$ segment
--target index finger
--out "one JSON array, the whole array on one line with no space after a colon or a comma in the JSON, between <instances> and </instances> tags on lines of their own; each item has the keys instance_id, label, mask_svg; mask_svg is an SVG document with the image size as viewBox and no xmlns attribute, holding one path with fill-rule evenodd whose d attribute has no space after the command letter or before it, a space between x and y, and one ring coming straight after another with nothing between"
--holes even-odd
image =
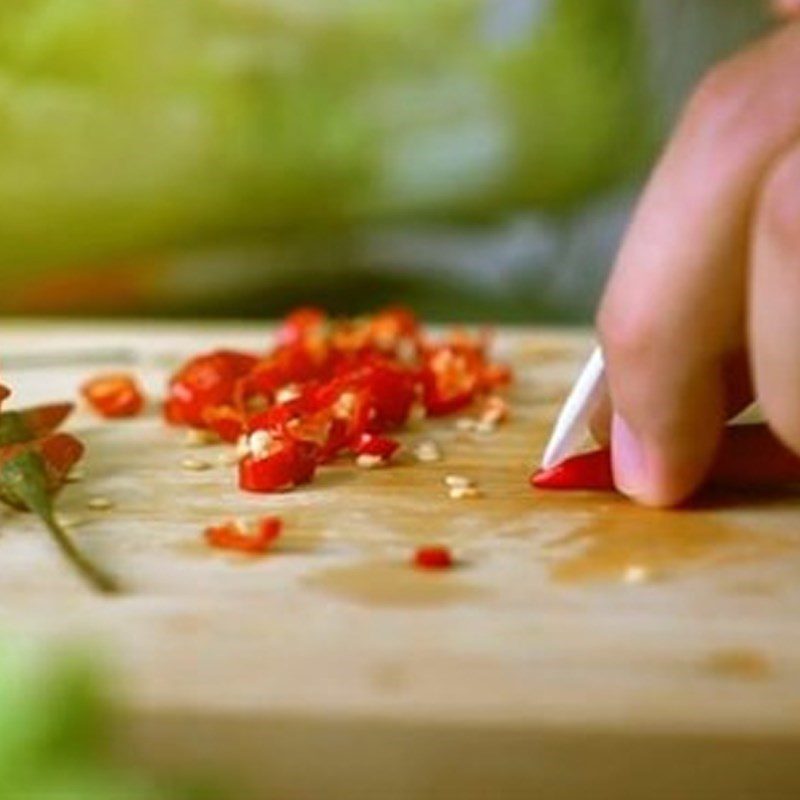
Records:
<instances>
[{"instance_id":1,"label":"index finger","mask_svg":"<svg viewBox=\"0 0 800 800\"><path fill-rule=\"evenodd\" d=\"M759 184L776 157L792 142L800 129L800 91L787 89L787 75L800 68L800 26L792 25L712 73L700 87L650 181L621 250L601 306L599 324L615 415L612 430L615 476L620 489L647 504L670 505L679 503L701 483L714 457L726 415L728 366L745 345L744 305L751 210Z\"/></svg>"}]
</instances>

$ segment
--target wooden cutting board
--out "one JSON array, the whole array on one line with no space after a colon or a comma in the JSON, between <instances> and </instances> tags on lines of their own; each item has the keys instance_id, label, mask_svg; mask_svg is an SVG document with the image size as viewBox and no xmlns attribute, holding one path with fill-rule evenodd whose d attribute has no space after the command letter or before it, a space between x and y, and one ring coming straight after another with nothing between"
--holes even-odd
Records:
<instances>
[{"instance_id":1,"label":"wooden cutting board","mask_svg":"<svg viewBox=\"0 0 800 800\"><path fill-rule=\"evenodd\" d=\"M61 511L82 546L126 582L128 594L111 600L89 594L29 518L7 512L0 519L0 624L49 636L77 637L104 652L123 678L121 699L128 713L124 747L138 759L159 766L187 765L234 774L237 798L389 799L444 798L791 798L800 792L800 499L787 492L711 497L694 510L663 512L639 509L611 495L533 493L526 481L555 413L590 343L582 334L528 330L501 334L497 352L517 368L512 421L492 435L459 431L452 420L423 425L402 436L407 445L433 437L446 455L440 463L418 464L408 455L391 469L363 472L344 462L325 469L313 485L283 496L248 496L236 490L233 468L220 464L221 446L188 449L182 433L163 426L154 405L142 419L106 424L80 412L70 425L89 445L85 479L66 488ZM108 366L135 369L156 398L170 370L185 356L213 346L263 347L269 340L261 326L51 325L5 323L0 329L2 377L20 404L74 396L81 380ZM285 517L287 534L275 553L256 559L213 553L202 544L201 531L210 521L269 513ZM406 566L415 544L443 542L457 550L461 565L449 574L422 574ZM442 481L449 473L470 476L484 492L478 500L451 500ZM181 468L187 455L213 465L203 472ZM100 496L113 502L110 511L88 510L87 501Z\"/></svg>"}]
</instances>

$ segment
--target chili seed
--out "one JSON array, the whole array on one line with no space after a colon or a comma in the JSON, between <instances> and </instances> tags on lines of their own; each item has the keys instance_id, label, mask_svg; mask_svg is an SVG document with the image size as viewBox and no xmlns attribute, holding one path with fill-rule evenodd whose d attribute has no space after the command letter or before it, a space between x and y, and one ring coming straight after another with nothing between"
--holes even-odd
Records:
<instances>
[{"instance_id":1,"label":"chili seed","mask_svg":"<svg viewBox=\"0 0 800 800\"><path fill-rule=\"evenodd\" d=\"M250 454L250 447L249 440L247 435L241 435L237 441L235 450L235 454L237 458L237 461L242 459Z\"/></svg>"},{"instance_id":2,"label":"chili seed","mask_svg":"<svg viewBox=\"0 0 800 800\"><path fill-rule=\"evenodd\" d=\"M419 462L430 463L441 461L442 457L442 453L437 443L431 440L426 440L417 445L414 451L415 456Z\"/></svg>"},{"instance_id":3,"label":"chili seed","mask_svg":"<svg viewBox=\"0 0 800 800\"><path fill-rule=\"evenodd\" d=\"M334 415L340 418L347 418L351 416L355 409L357 401L356 395L352 392L343 392L334 404L333 407L333 411Z\"/></svg>"},{"instance_id":4,"label":"chili seed","mask_svg":"<svg viewBox=\"0 0 800 800\"><path fill-rule=\"evenodd\" d=\"M87 508L91 510L102 511L113 508L114 504L108 497L98 496L89 499L86 504Z\"/></svg>"},{"instance_id":5,"label":"chili seed","mask_svg":"<svg viewBox=\"0 0 800 800\"><path fill-rule=\"evenodd\" d=\"M294 385L290 385L282 388L276 393L275 398L276 403L281 404L287 403L298 399L301 395L299 389Z\"/></svg>"},{"instance_id":6,"label":"chili seed","mask_svg":"<svg viewBox=\"0 0 800 800\"><path fill-rule=\"evenodd\" d=\"M449 493L450 498L457 500L477 498L481 496L481 491L476 487L471 485L469 486L459 486L450 488Z\"/></svg>"},{"instance_id":7,"label":"chili seed","mask_svg":"<svg viewBox=\"0 0 800 800\"><path fill-rule=\"evenodd\" d=\"M268 432L263 430L258 430L251 434L248 440L248 445L249 453L256 459L260 459L264 458L268 455L270 447L272 443L272 438Z\"/></svg>"},{"instance_id":8,"label":"chili seed","mask_svg":"<svg viewBox=\"0 0 800 800\"><path fill-rule=\"evenodd\" d=\"M212 465L207 461L189 457L191 458L184 458L181 462L182 469L195 472L204 471L210 469Z\"/></svg>"},{"instance_id":9,"label":"chili seed","mask_svg":"<svg viewBox=\"0 0 800 800\"><path fill-rule=\"evenodd\" d=\"M642 565L629 565L624 572L623 579L625 583L632 584L640 584L648 582L652 579L652 573L648 568Z\"/></svg>"},{"instance_id":10,"label":"chili seed","mask_svg":"<svg viewBox=\"0 0 800 800\"><path fill-rule=\"evenodd\" d=\"M474 481L471 479L465 476L455 474L452 474L445 476L444 481L447 486L451 488L464 488L474 486Z\"/></svg>"},{"instance_id":11,"label":"chili seed","mask_svg":"<svg viewBox=\"0 0 800 800\"><path fill-rule=\"evenodd\" d=\"M383 457L377 455L363 454L356 458L356 464L359 468L366 469L374 469L385 465L386 461Z\"/></svg>"},{"instance_id":12,"label":"chili seed","mask_svg":"<svg viewBox=\"0 0 800 800\"><path fill-rule=\"evenodd\" d=\"M65 513L57 513L57 520L63 527L70 528L77 527L83 524L86 520L85 518L77 515Z\"/></svg>"}]
</instances>

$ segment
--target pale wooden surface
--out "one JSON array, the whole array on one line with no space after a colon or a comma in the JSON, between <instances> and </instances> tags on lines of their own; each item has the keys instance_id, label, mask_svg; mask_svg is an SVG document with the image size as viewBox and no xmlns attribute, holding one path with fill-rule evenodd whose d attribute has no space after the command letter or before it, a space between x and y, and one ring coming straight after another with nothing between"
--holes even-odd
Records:
<instances>
[{"instance_id":1,"label":"pale wooden surface","mask_svg":"<svg viewBox=\"0 0 800 800\"><path fill-rule=\"evenodd\" d=\"M66 488L60 505L81 544L125 581L130 593L113 601L93 596L72 576L30 519L10 513L0 517L0 625L96 641L123 673L132 747L148 761L232 764L257 797L337 798L530 797L791 797L800 789L800 586L800 501L789 493L718 498L693 512L642 511L609 496L533 494L526 480L562 396L589 346L583 336L530 331L503 334L497 348L518 369L513 421L495 435L481 437L456 431L450 420L404 434L407 443L432 435L447 455L440 464L415 465L411 459L385 471L364 472L344 463L325 470L309 488L274 498L238 493L230 466L192 474L179 468L186 454L214 461L220 448L186 450L180 433L163 427L155 410L140 420L109 424L79 413L69 426L89 444L86 480ZM261 327L6 325L0 326L1 374L21 403L74 396L77 384L102 366L31 367L50 352L107 349L122 366L131 360L155 396L176 359L210 345L260 346L268 340ZM287 521L286 539L275 554L253 561L209 552L199 536L209 520L279 512ZM455 546L465 564L450 575L418 574L404 565L412 546L430 540ZM480 500L450 501L441 481L448 472L473 476L486 493ZM629 566L643 566L654 579L638 586L622 580ZM86 500L106 496L116 504L109 512L86 511Z\"/></svg>"}]
</instances>

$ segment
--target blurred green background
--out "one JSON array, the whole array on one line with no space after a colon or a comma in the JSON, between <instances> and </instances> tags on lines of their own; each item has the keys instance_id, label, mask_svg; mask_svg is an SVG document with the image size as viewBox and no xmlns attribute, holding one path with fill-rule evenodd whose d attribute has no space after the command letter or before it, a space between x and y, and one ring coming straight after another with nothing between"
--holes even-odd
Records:
<instances>
[{"instance_id":1,"label":"blurred green background","mask_svg":"<svg viewBox=\"0 0 800 800\"><path fill-rule=\"evenodd\" d=\"M760 0L13 0L0 8L0 314L268 316L302 301L352 313L388 301L406 302L433 318L519 321L588 320L635 193L687 89L706 65L759 30L765 21Z\"/></svg>"}]
</instances>

